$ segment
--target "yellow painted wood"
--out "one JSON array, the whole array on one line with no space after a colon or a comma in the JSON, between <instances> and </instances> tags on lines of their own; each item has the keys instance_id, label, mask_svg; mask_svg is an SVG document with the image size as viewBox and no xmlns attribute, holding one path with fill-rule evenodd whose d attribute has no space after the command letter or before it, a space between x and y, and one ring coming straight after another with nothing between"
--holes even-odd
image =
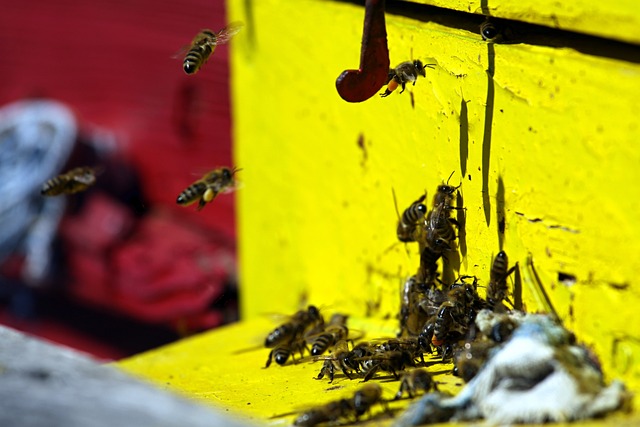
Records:
<instances>
[{"instance_id":1,"label":"yellow painted wood","mask_svg":"<svg viewBox=\"0 0 640 427\"><path fill-rule=\"evenodd\" d=\"M243 315L248 319L269 312L293 312L304 297L313 303L364 315L368 306L380 304L376 317L395 316L401 282L416 269L418 261L415 247L395 244L396 215L390 190L395 189L401 210L427 190L430 198L437 185L455 171L452 182L460 183L466 209L466 239L461 244L461 273L478 275L485 285L492 256L499 251L496 212L499 179L503 182L506 223L504 250L522 266L525 302L530 310L540 309L527 259L531 256L556 309L575 332L598 352L609 376L622 376L636 389L640 383L640 371L636 363L639 333L632 325L640 298L636 277L640 269L640 236L638 180L640 122L635 108L640 95L640 66L633 63L584 55L571 50L522 45L489 45L471 33L391 15L386 17L392 65L415 57L438 65L404 93L352 105L340 100L333 83L342 70L358 66L363 10L359 6L309 0L294 4L274 0L251 3L254 29L238 36L233 47L233 90L237 165L243 169L244 188L238 193ZM231 19L248 20L242 2L230 2ZM487 106L490 60L495 70L492 105ZM558 272L574 275L578 282L569 286L558 283ZM490 135L490 164L483 164L483 150ZM492 114L491 125L486 124L488 112Z\"/></svg>"},{"instance_id":2,"label":"yellow painted wood","mask_svg":"<svg viewBox=\"0 0 640 427\"><path fill-rule=\"evenodd\" d=\"M239 240L243 324L205 334L119 363L122 368L189 395L262 420L312 402L322 403L354 388L358 383L338 382L344 389L328 390L327 384L312 379L320 367L306 364L262 370L267 350L234 355L234 350L260 344L273 325L265 318L268 313L292 313L307 301L325 310L350 312L372 336L382 333L376 322L388 318L387 332L393 333L401 283L418 268L417 248L396 243L395 229L397 218L391 193L394 188L401 210L426 191L431 199L437 185L455 171L450 182L461 185L466 217L465 233L460 238L460 267L447 275L474 274L485 287L492 258L502 247L521 268L524 302L529 311L548 310L541 288L568 327L600 357L607 379L622 378L636 394L640 389L640 337L636 309L639 304L640 228L639 150L640 121L636 107L640 94L640 64L586 55L572 50L523 45L489 45L472 33L392 15L386 17L392 65L415 58L438 65L404 92L352 105L339 99L334 80L344 69L358 67L363 13L362 7L329 1L229 0L229 21L244 21L247 27L231 42L235 161L243 186L238 192ZM504 206L506 233L498 238L499 206ZM575 283L559 281L559 273L576 276ZM384 386L390 394L398 383L389 383ZM637 423L637 413L623 421Z\"/></svg>"},{"instance_id":3,"label":"yellow painted wood","mask_svg":"<svg viewBox=\"0 0 640 427\"><path fill-rule=\"evenodd\" d=\"M640 44L640 4L634 0L615 0L606 2L589 0L580 0L568 2L553 0L532 0L520 1L498 0L407 0L408 2L425 4L470 13L482 14L547 26L548 27L566 30L633 43Z\"/></svg>"}]
</instances>

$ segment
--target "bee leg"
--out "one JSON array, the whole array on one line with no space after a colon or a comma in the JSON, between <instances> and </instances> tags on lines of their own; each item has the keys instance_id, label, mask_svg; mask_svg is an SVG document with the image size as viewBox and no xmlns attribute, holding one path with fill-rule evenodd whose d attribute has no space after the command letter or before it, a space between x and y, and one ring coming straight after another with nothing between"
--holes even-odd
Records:
<instances>
[{"instance_id":1,"label":"bee leg","mask_svg":"<svg viewBox=\"0 0 640 427\"><path fill-rule=\"evenodd\" d=\"M369 369L362 382L365 382L371 379L379 369L380 368L380 364L379 363L374 365Z\"/></svg>"},{"instance_id":2,"label":"bee leg","mask_svg":"<svg viewBox=\"0 0 640 427\"><path fill-rule=\"evenodd\" d=\"M387 89L386 89L384 93L380 94L381 97L385 97L389 96L392 92Z\"/></svg>"},{"instance_id":3,"label":"bee leg","mask_svg":"<svg viewBox=\"0 0 640 427\"><path fill-rule=\"evenodd\" d=\"M329 367L329 379L330 379L329 383L332 383L334 379L334 376L335 368L333 363L331 363Z\"/></svg>"},{"instance_id":4,"label":"bee leg","mask_svg":"<svg viewBox=\"0 0 640 427\"><path fill-rule=\"evenodd\" d=\"M401 398L404 391L407 390L407 383L406 379L401 382L399 390L396 394L394 400L397 400ZM412 397L409 391L409 395L412 399Z\"/></svg>"},{"instance_id":5,"label":"bee leg","mask_svg":"<svg viewBox=\"0 0 640 427\"><path fill-rule=\"evenodd\" d=\"M272 351L269 354L269 355L265 368L268 368L270 365L271 364L274 352L274 350L270 350Z\"/></svg>"},{"instance_id":6,"label":"bee leg","mask_svg":"<svg viewBox=\"0 0 640 427\"><path fill-rule=\"evenodd\" d=\"M353 379L349 374L347 371L347 370L345 366L341 366L341 369L343 373L347 378L351 380Z\"/></svg>"},{"instance_id":7,"label":"bee leg","mask_svg":"<svg viewBox=\"0 0 640 427\"><path fill-rule=\"evenodd\" d=\"M201 198L198 203L196 210L199 211L203 209L207 202L203 199Z\"/></svg>"},{"instance_id":8,"label":"bee leg","mask_svg":"<svg viewBox=\"0 0 640 427\"><path fill-rule=\"evenodd\" d=\"M400 92L401 93L403 93L405 89L406 83L407 82L403 82L401 85L401 89L402 88Z\"/></svg>"}]
</instances>

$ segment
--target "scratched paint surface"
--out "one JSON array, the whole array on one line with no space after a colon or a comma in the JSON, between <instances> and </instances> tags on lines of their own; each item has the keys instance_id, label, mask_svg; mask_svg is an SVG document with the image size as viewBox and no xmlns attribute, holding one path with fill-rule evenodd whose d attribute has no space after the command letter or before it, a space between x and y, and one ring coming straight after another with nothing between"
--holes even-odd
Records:
<instances>
[{"instance_id":1,"label":"scratched paint surface","mask_svg":"<svg viewBox=\"0 0 640 427\"><path fill-rule=\"evenodd\" d=\"M477 13L536 24L613 39L635 43L640 43L640 9L638 3L634 0L617 0L605 2L600 1L582 0L567 2L552 0L542 0L517 2L506 0L405 0L409 2L426 4L471 13Z\"/></svg>"},{"instance_id":2,"label":"scratched paint surface","mask_svg":"<svg viewBox=\"0 0 640 427\"><path fill-rule=\"evenodd\" d=\"M503 247L512 262L520 265L524 303L529 311L555 309L568 327L600 356L607 380L622 378L634 392L640 391L640 337L634 308L640 304L640 288L636 280L640 267L640 222L636 220L640 206L638 141L640 124L635 107L640 96L640 64L586 55L571 50L525 45L488 45L473 33L387 14L387 29L392 66L413 57L437 65L414 85L385 99L376 96L362 104L349 104L339 99L333 83L342 70L358 66L363 9L354 5L324 1L229 1L230 20L243 20L247 28L232 41L232 83L236 166L243 168L238 194L243 323L228 333L214 332L122 363L122 367L162 383L170 371L183 379L168 386L262 419L291 410L291 403L328 400L327 385L310 379L317 372L302 365L288 369L250 370L252 387L245 387L247 365L264 363L265 351L248 359L231 356L228 349L259 344L270 328L264 317L269 313L292 313L306 300L328 311L346 311L356 318L393 319L398 310L400 284L417 269L417 248L396 244L393 188L401 210L426 191L430 200L436 186L454 172L451 183L459 184L466 209L458 257L451 255L444 279L463 274L475 274L485 286L492 257ZM215 382L225 385L215 399L205 391ZM259 408L248 408L245 401L259 396L265 403ZM198 370L204 357L211 361L204 372ZM283 389L300 397L285 398ZM504 217L504 235L498 232Z\"/></svg>"}]
</instances>

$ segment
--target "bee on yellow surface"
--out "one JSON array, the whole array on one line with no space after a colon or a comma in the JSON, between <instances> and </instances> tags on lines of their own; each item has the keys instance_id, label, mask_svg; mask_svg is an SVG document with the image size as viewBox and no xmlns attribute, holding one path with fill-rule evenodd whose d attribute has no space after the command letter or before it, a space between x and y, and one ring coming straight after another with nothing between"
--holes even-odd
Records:
<instances>
[{"instance_id":1,"label":"bee on yellow surface","mask_svg":"<svg viewBox=\"0 0 640 427\"><path fill-rule=\"evenodd\" d=\"M437 386L430 373L426 369L420 368L416 369L413 369L403 374L399 390L394 399L400 399L405 391L411 399L416 393L421 390L427 392L433 388L433 389L437 391Z\"/></svg>"},{"instance_id":2,"label":"bee on yellow surface","mask_svg":"<svg viewBox=\"0 0 640 427\"><path fill-rule=\"evenodd\" d=\"M342 340L347 340L350 331L346 325L348 315L334 314L331 319L322 332L306 338L311 343L312 347L310 352L312 356L319 356L331 348L337 343Z\"/></svg>"},{"instance_id":3,"label":"bee on yellow surface","mask_svg":"<svg viewBox=\"0 0 640 427\"><path fill-rule=\"evenodd\" d=\"M242 23L232 23L227 26L216 33L208 29L204 29L194 37L183 61L183 68L186 74L195 74L208 60L213 53L217 45L227 43L233 36L239 32L243 25Z\"/></svg>"},{"instance_id":4,"label":"bee on yellow surface","mask_svg":"<svg viewBox=\"0 0 640 427\"><path fill-rule=\"evenodd\" d=\"M289 320L270 332L265 339L265 347L269 348L273 348L281 344L287 344L302 338L306 331L319 325L324 325L324 318L316 306L309 305L307 309L297 311Z\"/></svg>"},{"instance_id":5,"label":"bee on yellow surface","mask_svg":"<svg viewBox=\"0 0 640 427\"><path fill-rule=\"evenodd\" d=\"M198 201L197 211L201 210L206 204L212 201L220 192L231 189L235 185L234 174L241 169L223 167L211 171L182 191L177 198L177 204L184 206L188 206Z\"/></svg>"},{"instance_id":6,"label":"bee on yellow surface","mask_svg":"<svg viewBox=\"0 0 640 427\"><path fill-rule=\"evenodd\" d=\"M426 193L411 204L408 208L403 211L402 216L399 216L397 227L397 237L402 242L411 242L416 240L415 232L419 222L427 213L427 207L422 203L426 197ZM394 202L395 200L395 192L394 194Z\"/></svg>"},{"instance_id":7,"label":"bee on yellow surface","mask_svg":"<svg viewBox=\"0 0 640 427\"><path fill-rule=\"evenodd\" d=\"M96 183L96 176L99 172L98 169L90 167L78 167L57 176L44 183L41 190L41 194L47 196L55 196L63 194L74 194L85 190Z\"/></svg>"},{"instance_id":8,"label":"bee on yellow surface","mask_svg":"<svg viewBox=\"0 0 640 427\"><path fill-rule=\"evenodd\" d=\"M366 413L370 413L373 406L379 403L386 407L386 402L382 396L382 388L377 384L367 384L354 393L353 397L336 400L309 410L304 412L298 416L294 422L294 426L312 427L320 424L329 423L335 423L341 420L353 420L358 421L360 417Z\"/></svg>"},{"instance_id":9,"label":"bee on yellow surface","mask_svg":"<svg viewBox=\"0 0 640 427\"><path fill-rule=\"evenodd\" d=\"M500 251L496 256L493 262L490 272L490 280L487 289L486 299L488 306L492 309L494 309L501 304L503 300L507 299L508 293L507 277L515 270L516 266L509 268L508 265L508 259L507 255L504 251Z\"/></svg>"},{"instance_id":10,"label":"bee on yellow surface","mask_svg":"<svg viewBox=\"0 0 640 427\"><path fill-rule=\"evenodd\" d=\"M384 93L380 94L382 98L390 95L399 85L402 88L401 93L405 90L405 87L408 82L412 82L414 86L418 76L426 77L425 69L435 67L435 64L424 64L419 60L414 60L401 63L395 68L389 70L387 83L387 87Z\"/></svg>"},{"instance_id":11,"label":"bee on yellow surface","mask_svg":"<svg viewBox=\"0 0 640 427\"><path fill-rule=\"evenodd\" d=\"M452 176L455 172L455 170L449 177L446 183L444 183L438 186L435 194L433 200L432 205L434 208L441 204L444 204L445 209L453 209L452 204L455 191L462 185L455 186L449 185L449 181Z\"/></svg>"}]
</instances>

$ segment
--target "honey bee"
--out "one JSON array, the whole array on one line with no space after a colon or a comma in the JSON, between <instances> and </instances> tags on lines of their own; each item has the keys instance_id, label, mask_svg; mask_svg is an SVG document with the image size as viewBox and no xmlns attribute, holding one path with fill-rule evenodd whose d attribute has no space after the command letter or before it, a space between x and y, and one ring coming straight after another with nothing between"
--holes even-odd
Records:
<instances>
[{"instance_id":1,"label":"honey bee","mask_svg":"<svg viewBox=\"0 0 640 427\"><path fill-rule=\"evenodd\" d=\"M312 427L324 423L335 422L342 418L346 418L352 415L354 411L352 403L347 399L335 400L324 405L304 412L297 417L292 425L304 427Z\"/></svg>"},{"instance_id":2,"label":"honey bee","mask_svg":"<svg viewBox=\"0 0 640 427\"><path fill-rule=\"evenodd\" d=\"M353 407L355 414L356 421L364 414L370 411L372 406L377 403L383 403L386 407L386 403L382 398L382 389L378 384L370 383L365 385L354 394L353 401Z\"/></svg>"},{"instance_id":3,"label":"honey bee","mask_svg":"<svg viewBox=\"0 0 640 427\"><path fill-rule=\"evenodd\" d=\"M488 358L490 350L496 347L497 343L487 340L464 343L464 345L454 358L454 364L453 375L458 376L464 380L467 384L477 374Z\"/></svg>"},{"instance_id":4,"label":"honey bee","mask_svg":"<svg viewBox=\"0 0 640 427\"><path fill-rule=\"evenodd\" d=\"M443 204L446 210L455 209L452 204L455 191L462 185L455 186L449 185L449 181L452 176L455 172L455 170L448 178L446 183L439 185L433 199L432 206L434 208L439 205Z\"/></svg>"},{"instance_id":5,"label":"honey bee","mask_svg":"<svg viewBox=\"0 0 640 427\"><path fill-rule=\"evenodd\" d=\"M197 211L201 210L206 204L212 201L221 192L232 188L235 184L234 176L237 171L242 170L236 168L232 169L227 167L223 167L211 171L207 173L200 179L196 181L179 194L177 198L177 204L184 206L188 206L198 201Z\"/></svg>"},{"instance_id":6,"label":"honey bee","mask_svg":"<svg viewBox=\"0 0 640 427\"><path fill-rule=\"evenodd\" d=\"M324 423L334 423L343 418L353 418L357 422L361 416L366 413L370 413L373 405L380 403L386 406L386 402L382 399L382 388L376 384L367 384L355 392L352 398L347 399L345 398L333 401L319 407L308 410L299 415L294 422L295 426L312 427Z\"/></svg>"},{"instance_id":7,"label":"honey bee","mask_svg":"<svg viewBox=\"0 0 640 427\"><path fill-rule=\"evenodd\" d=\"M208 60L213 53L217 45L227 43L233 36L239 32L243 25L240 23L232 23L227 26L216 33L208 29L204 29L194 37L183 61L183 69L186 74L195 74Z\"/></svg>"},{"instance_id":8,"label":"honey bee","mask_svg":"<svg viewBox=\"0 0 640 427\"><path fill-rule=\"evenodd\" d=\"M435 240L432 245L427 244L423 246L420 255L420 262L418 270L415 276L418 286L424 289L428 289L434 287L438 275L437 268L437 262L444 251L450 249L447 243L441 239ZM435 246L438 248L434 250L431 246Z\"/></svg>"},{"instance_id":9,"label":"honey bee","mask_svg":"<svg viewBox=\"0 0 640 427\"><path fill-rule=\"evenodd\" d=\"M410 351L405 349L386 351L378 348L373 355L363 357L358 359L363 369L365 375L363 379L365 382L371 379L379 371L391 372L395 379L399 379L399 372L403 371L406 367L412 367L416 366L413 355Z\"/></svg>"},{"instance_id":10,"label":"honey bee","mask_svg":"<svg viewBox=\"0 0 640 427\"><path fill-rule=\"evenodd\" d=\"M423 368L417 368L404 373L401 379L400 387L395 397L396 400L401 398L405 391L411 399L416 393L421 390L427 392L432 389L436 392L438 390L437 385L428 371Z\"/></svg>"},{"instance_id":11,"label":"honey bee","mask_svg":"<svg viewBox=\"0 0 640 427\"><path fill-rule=\"evenodd\" d=\"M55 196L63 194L74 194L85 190L96 183L96 176L100 171L99 169L90 167L78 167L57 176L44 183L41 189L41 194L47 196Z\"/></svg>"},{"instance_id":12,"label":"honey bee","mask_svg":"<svg viewBox=\"0 0 640 427\"><path fill-rule=\"evenodd\" d=\"M293 357L294 351L299 351L301 356L303 356L304 349L306 348L304 341L293 341L295 342L280 344L274 347L269 354L266 364L265 368L268 368L273 360L278 364L282 366L288 361L289 357Z\"/></svg>"},{"instance_id":13,"label":"honey bee","mask_svg":"<svg viewBox=\"0 0 640 427\"><path fill-rule=\"evenodd\" d=\"M324 320L318 308L310 304L306 310L300 310L293 315L289 321L281 325L268 334L265 340L265 347L272 348L282 344L288 344L303 338L305 332L310 328L324 324Z\"/></svg>"},{"instance_id":14,"label":"honey bee","mask_svg":"<svg viewBox=\"0 0 640 427\"><path fill-rule=\"evenodd\" d=\"M408 208L404 210L402 216L398 215L399 217L397 228L397 237L402 242L412 242L416 240L416 228L420 220L424 218L427 213L427 207L422 203L426 197L426 193L411 204ZM394 200L395 198L395 192L394 194Z\"/></svg>"},{"instance_id":15,"label":"honey bee","mask_svg":"<svg viewBox=\"0 0 640 427\"><path fill-rule=\"evenodd\" d=\"M387 82L387 87L384 93L380 94L381 97L386 97L392 93L399 85L402 88L401 93L405 90L405 87L408 82L412 82L414 86L418 76L426 77L425 69L435 67L435 64L428 64L424 65L420 60L414 60L401 63L395 68L389 70Z\"/></svg>"},{"instance_id":16,"label":"honey bee","mask_svg":"<svg viewBox=\"0 0 640 427\"><path fill-rule=\"evenodd\" d=\"M416 276L412 276L404 283L401 295L401 305L399 314L400 326L400 331L397 336L406 336L404 335L414 336L418 335L422 326L429 316L423 311L420 303L426 298L419 288L417 283Z\"/></svg>"},{"instance_id":17,"label":"honey bee","mask_svg":"<svg viewBox=\"0 0 640 427\"><path fill-rule=\"evenodd\" d=\"M348 379L352 379L350 372L360 373L360 367L359 358L374 354L374 348L368 343L360 343L351 350L349 350L349 346L347 341L341 339L334 347L332 356L323 358L324 362L322 367L316 379L321 379L326 375L329 377L330 383L333 381L336 369L340 369Z\"/></svg>"},{"instance_id":18,"label":"honey bee","mask_svg":"<svg viewBox=\"0 0 640 427\"><path fill-rule=\"evenodd\" d=\"M507 277L516 269L516 265L508 269L508 259L507 255L504 251L500 251L494 259L490 272L490 280L487 289L486 299L488 307L492 309L495 309L502 305L502 301L508 300L507 296L508 292Z\"/></svg>"},{"instance_id":19,"label":"honey bee","mask_svg":"<svg viewBox=\"0 0 640 427\"><path fill-rule=\"evenodd\" d=\"M335 345L339 341L347 339L349 331L346 325L347 316L339 314L334 314L323 332L312 336L313 342L312 340L311 356L317 356L323 354L328 349Z\"/></svg>"},{"instance_id":20,"label":"honey bee","mask_svg":"<svg viewBox=\"0 0 640 427\"><path fill-rule=\"evenodd\" d=\"M440 203L429 212L427 219L426 242L435 252L440 253L450 250L455 247L455 240L457 236L453 226L459 224L456 220L450 217L450 211L444 203Z\"/></svg>"},{"instance_id":21,"label":"honey bee","mask_svg":"<svg viewBox=\"0 0 640 427\"><path fill-rule=\"evenodd\" d=\"M480 26L480 34L483 40L490 42L498 42L502 41L503 35L503 31L499 28L487 17L484 22Z\"/></svg>"},{"instance_id":22,"label":"honey bee","mask_svg":"<svg viewBox=\"0 0 640 427\"><path fill-rule=\"evenodd\" d=\"M432 344L442 350L442 356L443 360L451 356L454 345L466 335L474 324L475 316L481 308L483 303L477 293L477 281L474 277L474 281L471 285L463 280L459 283L454 283L447 294L447 300L441 304L436 314L427 321L419 338L422 345L430 340ZM467 278L463 276L461 279Z\"/></svg>"}]
</instances>

